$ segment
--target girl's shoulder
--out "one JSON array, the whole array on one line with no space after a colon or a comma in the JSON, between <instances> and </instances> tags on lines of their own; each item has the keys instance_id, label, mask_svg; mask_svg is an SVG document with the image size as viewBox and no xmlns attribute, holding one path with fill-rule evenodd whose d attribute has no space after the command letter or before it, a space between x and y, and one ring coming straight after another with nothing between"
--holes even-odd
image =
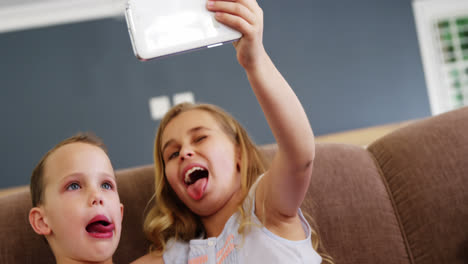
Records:
<instances>
[{"instance_id":1,"label":"girl's shoulder","mask_svg":"<svg viewBox=\"0 0 468 264\"><path fill-rule=\"evenodd\" d=\"M189 247L189 242L175 240L174 238L173 238L168 241L163 257L164 262L160 262L163 263L170 263L179 264L184 263L184 264L188 263L188 258L190 246Z\"/></svg>"},{"instance_id":2,"label":"girl's shoulder","mask_svg":"<svg viewBox=\"0 0 468 264\"><path fill-rule=\"evenodd\" d=\"M162 256L158 255L157 254L153 252L145 255L130 263L131 264L163 264L164 262Z\"/></svg>"}]
</instances>

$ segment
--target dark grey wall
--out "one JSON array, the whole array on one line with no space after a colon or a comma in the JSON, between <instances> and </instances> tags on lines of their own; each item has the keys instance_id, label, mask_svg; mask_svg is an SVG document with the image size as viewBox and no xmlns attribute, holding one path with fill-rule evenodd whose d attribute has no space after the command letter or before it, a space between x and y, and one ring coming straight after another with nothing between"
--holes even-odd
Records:
<instances>
[{"instance_id":1,"label":"dark grey wall","mask_svg":"<svg viewBox=\"0 0 468 264\"><path fill-rule=\"evenodd\" d=\"M120 19L102 20L40 29L0 34L0 110L2 114L0 144L0 188L29 183L30 172L43 154L59 141L79 131L93 131L102 138L108 146L115 169L151 163L153 138L158 124L150 118L148 98L161 95L171 95L178 92L193 91L197 100L217 104L229 111L241 121L258 144L270 143L274 141L250 88L242 68L238 65L232 45L141 63L133 55L125 22ZM430 112L410 0L303 1L265 0L260 2L265 12L264 44L271 56L302 101L317 135L429 116Z\"/></svg>"}]
</instances>

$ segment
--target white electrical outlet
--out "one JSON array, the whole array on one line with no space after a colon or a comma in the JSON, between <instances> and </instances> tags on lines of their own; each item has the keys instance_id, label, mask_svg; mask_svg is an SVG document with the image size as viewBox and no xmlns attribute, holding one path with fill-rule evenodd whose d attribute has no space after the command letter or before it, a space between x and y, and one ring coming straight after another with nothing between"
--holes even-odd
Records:
<instances>
[{"instance_id":1,"label":"white electrical outlet","mask_svg":"<svg viewBox=\"0 0 468 264\"><path fill-rule=\"evenodd\" d=\"M165 114L169 109L171 106L170 101L168 96L157 96L159 97L154 97L150 98L149 103L150 110L152 119L155 120L160 120Z\"/></svg>"},{"instance_id":2,"label":"white electrical outlet","mask_svg":"<svg viewBox=\"0 0 468 264\"><path fill-rule=\"evenodd\" d=\"M186 102L193 103L195 102L194 98L194 94L191 92L186 92L182 93L178 93L173 95L173 104L176 105L180 103Z\"/></svg>"}]
</instances>

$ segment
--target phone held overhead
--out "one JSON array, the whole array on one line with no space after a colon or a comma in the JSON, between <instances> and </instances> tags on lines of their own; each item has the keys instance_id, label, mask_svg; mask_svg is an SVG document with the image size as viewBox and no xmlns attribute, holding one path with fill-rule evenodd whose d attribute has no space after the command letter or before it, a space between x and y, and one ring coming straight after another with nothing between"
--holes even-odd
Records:
<instances>
[{"instance_id":1,"label":"phone held overhead","mask_svg":"<svg viewBox=\"0 0 468 264\"><path fill-rule=\"evenodd\" d=\"M125 15L134 53L137 58L143 61L191 51L219 46L223 44L238 40L242 36L239 32L220 23L214 17L214 13L206 10L206 0L128 0Z\"/></svg>"}]
</instances>

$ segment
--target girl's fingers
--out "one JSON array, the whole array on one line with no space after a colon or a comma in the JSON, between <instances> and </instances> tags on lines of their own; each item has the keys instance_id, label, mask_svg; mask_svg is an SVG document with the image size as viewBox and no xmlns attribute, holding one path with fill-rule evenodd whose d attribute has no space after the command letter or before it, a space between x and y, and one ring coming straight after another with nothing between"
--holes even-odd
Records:
<instances>
[{"instance_id":1,"label":"girl's fingers","mask_svg":"<svg viewBox=\"0 0 468 264\"><path fill-rule=\"evenodd\" d=\"M252 11L253 11L257 8L259 8L259 6L256 0L212 0L212 1L229 2L235 2L240 4L246 7Z\"/></svg>"},{"instance_id":2,"label":"girl's fingers","mask_svg":"<svg viewBox=\"0 0 468 264\"><path fill-rule=\"evenodd\" d=\"M222 23L244 34L244 35L249 34L252 30L252 25L249 24L246 20L242 19L241 20L238 16L227 13L221 13L223 12L219 13L215 14L217 20Z\"/></svg>"},{"instance_id":3,"label":"girl's fingers","mask_svg":"<svg viewBox=\"0 0 468 264\"><path fill-rule=\"evenodd\" d=\"M207 9L214 12L221 12L240 17L249 23L249 24L254 25L256 21L256 17L254 12L244 3L252 1L238 0L217 0L215 1L211 0L207 1Z\"/></svg>"},{"instance_id":4,"label":"girl's fingers","mask_svg":"<svg viewBox=\"0 0 468 264\"><path fill-rule=\"evenodd\" d=\"M246 70L250 69L254 69L256 65L260 62L265 52L263 48L262 38L263 32L263 12L261 8L255 0L208 0L207 5L207 9L210 11L215 12L215 17L217 21L240 32L242 34L242 38L235 42L233 44L237 52L237 58L239 62Z\"/></svg>"},{"instance_id":5,"label":"girl's fingers","mask_svg":"<svg viewBox=\"0 0 468 264\"><path fill-rule=\"evenodd\" d=\"M240 4L244 6L250 10L255 13L257 11L261 8L260 7L256 1L257 0L213 0L216 1L222 1L235 2Z\"/></svg>"}]
</instances>

